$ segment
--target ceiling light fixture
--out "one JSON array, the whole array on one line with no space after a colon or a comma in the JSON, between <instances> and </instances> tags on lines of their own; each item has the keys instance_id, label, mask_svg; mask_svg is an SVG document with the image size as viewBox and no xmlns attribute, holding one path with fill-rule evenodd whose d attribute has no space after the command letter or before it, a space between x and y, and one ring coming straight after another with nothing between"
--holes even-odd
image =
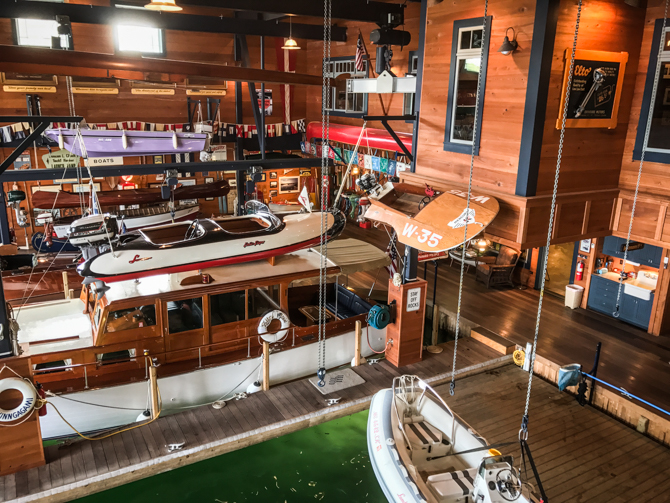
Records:
<instances>
[{"instance_id":1,"label":"ceiling light fixture","mask_svg":"<svg viewBox=\"0 0 670 503\"><path fill-rule=\"evenodd\" d=\"M501 52L504 55L508 55L513 53L518 47L518 44L516 40L516 34L513 27L507 28L503 43L497 52ZM513 33L512 41L508 38L507 34L511 29Z\"/></svg>"},{"instance_id":2,"label":"ceiling light fixture","mask_svg":"<svg viewBox=\"0 0 670 503\"><path fill-rule=\"evenodd\" d=\"M289 17L290 33L289 37L281 48L287 50L299 50L300 48L297 43L292 37L292 24L291 17Z\"/></svg>"},{"instance_id":3,"label":"ceiling light fixture","mask_svg":"<svg viewBox=\"0 0 670 503\"><path fill-rule=\"evenodd\" d=\"M176 5L176 0L150 0L152 1L144 6L147 9L158 11L174 12L183 10L181 9L183 8Z\"/></svg>"}]
</instances>

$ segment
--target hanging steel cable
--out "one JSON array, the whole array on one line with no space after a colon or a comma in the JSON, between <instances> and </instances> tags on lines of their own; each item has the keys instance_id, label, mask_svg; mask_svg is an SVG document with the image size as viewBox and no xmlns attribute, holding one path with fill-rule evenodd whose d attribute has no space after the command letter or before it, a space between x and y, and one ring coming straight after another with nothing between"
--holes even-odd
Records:
<instances>
[{"instance_id":1,"label":"hanging steel cable","mask_svg":"<svg viewBox=\"0 0 670 503\"><path fill-rule=\"evenodd\" d=\"M482 80L482 72L481 68L478 74L474 116L472 135L472 144L468 187L465 214L464 236L463 239L458 296L453 358L452 365L452 372L450 386L450 395L454 396L455 390L455 376L457 357L462 297L466 258L466 247L468 224L470 217L470 205L473 179L474 163L476 152L476 138L478 127L478 122L477 118L480 107ZM480 52L480 62L484 60L484 51L486 46L487 24L488 0L485 0L484 12Z\"/></svg>"}]
</instances>

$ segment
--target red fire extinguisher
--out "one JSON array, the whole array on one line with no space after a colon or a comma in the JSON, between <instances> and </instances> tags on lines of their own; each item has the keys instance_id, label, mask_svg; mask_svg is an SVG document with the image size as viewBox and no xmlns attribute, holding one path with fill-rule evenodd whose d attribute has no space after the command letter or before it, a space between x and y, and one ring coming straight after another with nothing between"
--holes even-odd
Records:
<instances>
[{"instance_id":1,"label":"red fire extinguisher","mask_svg":"<svg viewBox=\"0 0 670 503\"><path fill-rule=\"evenodd\" d=\"M578 261L576 269L575 280L576 281L581 281L583 277L584 265L583 261Z\"/></svg>"}]
</instances>

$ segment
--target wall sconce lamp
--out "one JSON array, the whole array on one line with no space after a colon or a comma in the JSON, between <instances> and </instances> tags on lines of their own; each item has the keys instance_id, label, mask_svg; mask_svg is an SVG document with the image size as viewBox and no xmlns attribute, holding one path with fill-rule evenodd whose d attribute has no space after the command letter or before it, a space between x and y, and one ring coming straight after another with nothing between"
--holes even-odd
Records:
<instances>
[{"instance_id":1,"label":"wall sconce lamp","mask_svg":"<svg viewBox=\"0 0 670 503\"><path fill-rule=\"evenodd\" d=\"M503 43L497 52L501 52L504 55L510 55L518 48L518 44L516 40L516 35L515 30L511 27L507 28ZM513 36L511 41L507 35L508 31L512 29Z\"/></svg>"}]
</instances>

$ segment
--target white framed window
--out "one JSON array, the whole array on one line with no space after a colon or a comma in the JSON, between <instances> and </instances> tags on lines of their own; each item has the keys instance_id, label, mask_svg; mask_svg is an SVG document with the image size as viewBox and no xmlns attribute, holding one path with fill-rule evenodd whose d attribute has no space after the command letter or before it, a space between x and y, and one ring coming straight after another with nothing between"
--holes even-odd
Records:
<instances>
[{"instance_id":1,"label":"white framed window","mask_svg":"<svg viewBox=\"0 0 670 503\"><path fill-rule=\"evenodd\" d=\"M655 103L651 104L651 87L648 94L646 87L642 105L647 111L644 118L644 125L642 125L642 116L638 130L638 136L643 142L648 118L648 113L652 113L652 119L650 133L646 149L647 152L670 155L670 28L666 28L663 38L663 45L660 55L660 70L659 79L654 81L657 61L649 62L648 77L653 81L653 85L656 89ZM653 50L653 55L658 54L658 44ZM654 40L660 39L655 33Z\"/></svg>"},{"instance_id":2,"label":"white framed window","mask_svg":"<svg viewBox=\"0 0 670 503\"><path fill-rule=\"evenodd\" d=\"M115 26L115 39L117 51L122 52L133 52L145 54L156 54L161 55L165 54L164 34L162 29L149 26L119 24Z\"/></svg>"},{"instance_id":3,"label":"white framed window","mask_svg":"<svg viewBox=\"0 0 670 503\"><path fill-rule=\"evenodd\" d=\"M459 28L458 39L458 46L455 63L456 67L456 73L453 96L450 137L450 142L472 145L473 139L473 129L475 118L475 107L478 79L481 63L482 26Z\"/></svg>"},{"instance_id":4,"label":"white framed window","mask_svg":"<svg viewBox=\"0 0 670 503\"><path fill-rule=\"evenodd\" d=\"M484 106L486 75L491 27L491 16L485 18L478 18L454 21L452 41L448 95L447 100L447 114L445 122L444 151L471 154L473 147L475 155L479 155L479 143L481 132L482 111ZM479 107L476 106L478 84L481 79ZM485 20L487 37L483 38Z\"/></svg>"},{"instance_id":5,"label":"white framed window","mask_svg":"<svg viewBox=\"0 0 670 503\"><path fill-rule=\"evenodd\" d=\"M45 47L51 48L52 44L52 36L58 36L57 30L58 24L55 20L32 19L22 18L18 18L14 20L15 24L16 44L20 46Z\"/></svg>"},{"instance_id":6,"label":"white framed window","mask_svg":"<svg viewBox=\"0 0 670 503\"><path fill-rule=\"evenodd\" d=\"M367 113L367 94L361 93L347 93L346 88L346 79L341 79L336 81L334 86L331 87L331 112L343 114L355 114L362 115ZM326 72L326 77L333 78L346 74L351 78L365 78L368 74L368 60L364 60L364 70L356 70L355 57L345 58L335 60L331 60L330 65Z\"/></svg>"}]
</instances>

